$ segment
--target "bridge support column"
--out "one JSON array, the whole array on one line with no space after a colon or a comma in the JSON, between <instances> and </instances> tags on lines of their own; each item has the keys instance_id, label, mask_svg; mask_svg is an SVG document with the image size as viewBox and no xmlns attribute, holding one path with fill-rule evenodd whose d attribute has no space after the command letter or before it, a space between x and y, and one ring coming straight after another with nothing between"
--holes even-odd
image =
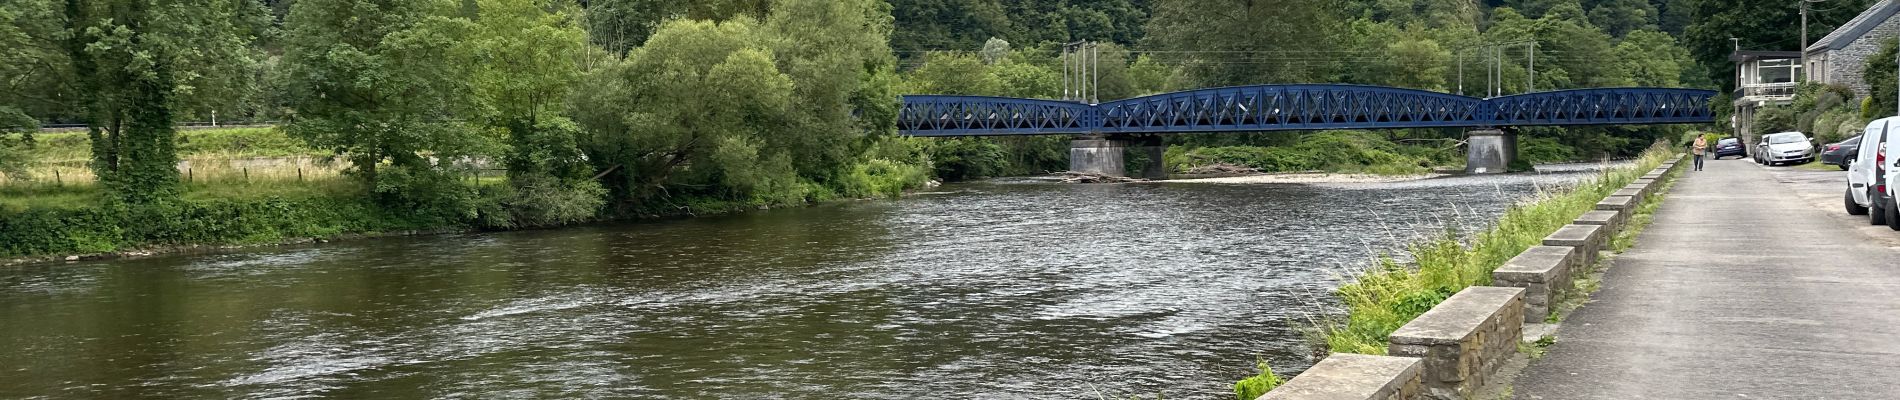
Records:
<instances>
[{"instance_id":1,"label":"bridge support column","mask_svg":"<svg viewBox=\"0 0 1900 400\"><path fill-rule=\"evenodd\" d=\"M1466 173L1477 174L1504 173L1509 172L1517 155L1517 138L1514 132L1496 129L1480 129L1466 132L1467 158Z\"/></svg>"},{"instance_id":2,"label":"bridge support column","mask_svg":"<svg viewBox=\"0 0 1900 400\"><path fill-rule=\"evenodd\" d=\"M1124 151L1127 146L1127 141L1109 139L1102 136L1079 136L1071 141L1070 160L1070 172L1086 173L1120 177L1126 176Z\"/></svg>"}]
</instances>

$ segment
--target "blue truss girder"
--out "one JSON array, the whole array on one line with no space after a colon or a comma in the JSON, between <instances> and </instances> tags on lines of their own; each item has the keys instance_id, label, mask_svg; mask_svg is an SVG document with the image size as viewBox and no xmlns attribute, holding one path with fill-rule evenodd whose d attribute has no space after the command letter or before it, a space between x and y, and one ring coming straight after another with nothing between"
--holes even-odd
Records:
<instances>
[{"instance_id":1,"label":"blue truss girder","mask_svg":"<svg viewBox=\"0 0 1900 400\"><path fill-rule=\"evenodd\" d=\"M898 120L900 133L916 136L1036 135L1089 133L1100 124L1092 119L1095 107L1081 103L1047 100L979 96L924 95L920 96L905 96Z\"/></svg>"},{"instance_id":2,"label":"blue truss girder","mask_svg":"<svg viewBox=\"0 0 1900 400\"><path fill-rule=\"evenodd\" d=\"M1490 123L1495 126L1604 125L1703 123L1713 122L1714 114L1709 105L1714 93L1710 91L1686 89L1644 88L1606 88L1540 92L1492 98L1486 101L1496 107Z\"/></svg>"},{"instance_id":3,"label":"blue truss girder","mask_svg":"<svg viewBox=\"0 0 1900 400\"><path fill-rule=\"evenodd\" d=\"M1419 90L1359 85L1319 84L1315 85L1262 85L1203 89L1153 95L1093 105L1074 102L997 97L940 95L905 96L898 123L901 135L924 136L1043 135L1059 134L1233 132L1334 129L1393 129L1398 128L1674 124L1713 122L1713 112L1709 107L1714 91L1660 88L1616 88L1549 91L1485 99Z\"/></svg>"}]
</instances>

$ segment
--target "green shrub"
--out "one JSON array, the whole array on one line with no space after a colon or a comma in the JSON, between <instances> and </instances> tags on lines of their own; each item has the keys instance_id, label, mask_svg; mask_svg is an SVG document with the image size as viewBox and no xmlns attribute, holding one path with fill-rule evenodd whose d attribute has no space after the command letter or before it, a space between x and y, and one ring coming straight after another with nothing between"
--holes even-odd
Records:
<instances>
[{"instance_id":1,"label":"green shrub","mask_svg":"<svg viewBox=\"0 0 1900 400\"><path fill-rule=\"evenodd\" d=\"M1518 144L1518 159L1535 164L1540 163L1549 163L1575 161L1579 159L1576 149L1553 138L1520 136Z\"/></svg>"},{"instance_id":2,"label":"green shrub","mask_svg":"<svg viewBox=\"0 0 1900 400\"><path fill-rule=\"evenodd\" d=\"M1246 146L1206 147L1181 150L1171 149L1165 159L1172 170L1181 171L1197 166L1220 164L1246 166L1265 172L1296 172L1322 170L1332 172L1388 174L1414 174L1426 172L1435 162L1434 157L1445 152L1424 148L1409 148L1394 143L1370 132L1358 131L1326 131L1303 137L1293 145L1272 147Z\"/></svg>"},{"instance_id":3,"label":"green shrub","mask_svg":"<svg viewBox=\"0 0 1900 400\"><path fill-rule=\"evenodd\" d=\"M1237 400L1253 400L1261 396L1284 383L1283 379L1275 373L1265 361L1258 361L1257 366L1260 371L1257 375L1240 380L1233 385Z\"/></svg>"}]
</instances>

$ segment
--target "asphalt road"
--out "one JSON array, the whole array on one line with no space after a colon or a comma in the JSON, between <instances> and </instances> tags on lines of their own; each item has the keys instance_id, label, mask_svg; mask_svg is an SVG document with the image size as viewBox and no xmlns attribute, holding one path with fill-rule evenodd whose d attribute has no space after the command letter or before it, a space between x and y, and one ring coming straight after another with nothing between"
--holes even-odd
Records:
<instances>
[{"instance_id":1,"label":"asphalt road","mask_svg":"<svg viewBox=\"0 0 1900 400\"><path fill-rule=\"evenodd\" d=\"M1900 233L1844 213L1841 196L1845 187L1844 173L1761 167L1743 159L1710 161L1703 172L1685 172L1634 248L1617 258L1590 303L1568 317L1548 354L1530 365L1516 381L1515 397L1528 399L1900 399Z\"/></svg>"}]
</instances>

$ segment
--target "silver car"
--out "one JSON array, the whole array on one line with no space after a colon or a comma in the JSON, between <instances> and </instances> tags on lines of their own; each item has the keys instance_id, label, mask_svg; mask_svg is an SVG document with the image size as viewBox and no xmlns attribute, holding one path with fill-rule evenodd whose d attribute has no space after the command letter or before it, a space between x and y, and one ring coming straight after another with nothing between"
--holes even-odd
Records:
<instances>
[{"instance_id":1,"label":"silver car","mask_svg":"<svg viewBox=\"0 0 1900 400\"><path fill-rule=\"evenodd\" d=\"M1756 145L1755 152L1755 161L1764 165L1775 166L1785 163L1794 164L1803 164L1814 161L1816 156L1814 147L1807 135L1799 132L1782 132L1763 136L1762 142Z\"/></svg>"}]
</instances>

